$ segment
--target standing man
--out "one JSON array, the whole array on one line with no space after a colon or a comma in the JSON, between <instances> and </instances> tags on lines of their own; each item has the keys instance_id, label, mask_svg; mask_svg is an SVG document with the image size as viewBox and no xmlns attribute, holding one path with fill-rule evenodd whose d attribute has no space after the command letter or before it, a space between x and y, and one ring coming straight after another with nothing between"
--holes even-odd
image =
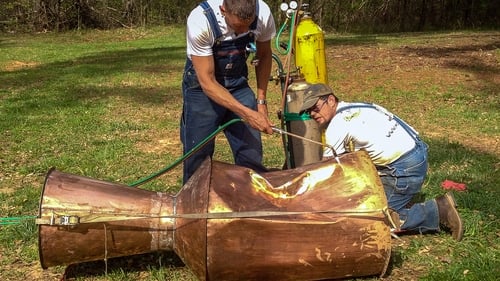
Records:
<instances>
[{"instance_id":1,"label":"standing man","mask_svg":"<svg viewBox=\"0 0 500 281\"><path fill-rule=\"evenodd\" d=\"M308 112L313 119L321 125L326 123L325 141L334 148L336 153L340 154L351 151L366 150L377 169L383 184L389 207L399 214L400 231L416 231L420 233L440 231L440 226L450 231L454 239L461 241L463 234L463 224L456 208L456 204L451 192L436 198L425 202L407 206L415 195L420 191L424 182L428 168L427 155L428 146L420 138L417 132L405 122L382 107L374 104L364 103L349 103L341 101L336 97L330 87L324 84L313 84L305 91L303 104L301 111ZM331 149L327 149L322 157L327 158L335 156Z\"/></svg>"},{"instance_id":2,"label":"standing man","mask_svg":"<svg viewBox=\"0 0 500 281\"><path fill-rule=\"evenodd\" d=\"M224 131L232 150L235 164L251 168L259 172L267 171L262 164L262 145L260 132L272 134L272 124L268 117L266 98L267 87L271 69L272 60L271 39L276 35L275 23L269 7L263 0L208 0L193 9L187 20L187 59L183 76L182 88L183 92L183 109L180 128L180 134L184 153L189 152L220 126L233 119L240 118L246 122L235 123L227 127ZM183 180L184 184L201 164L206 157L213 155L215 142L211 140L184 162ZM257 94L249 87L248 80L247 58L251 49L256 50L255 59L251 62L255 65L257 85Z\"/></svg>"}]
</instances>

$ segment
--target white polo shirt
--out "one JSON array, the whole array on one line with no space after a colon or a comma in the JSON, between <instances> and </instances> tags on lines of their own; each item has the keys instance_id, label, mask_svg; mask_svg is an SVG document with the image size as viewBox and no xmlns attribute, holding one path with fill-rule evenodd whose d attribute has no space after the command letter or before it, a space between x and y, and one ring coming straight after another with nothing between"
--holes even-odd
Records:
<instances>
[{"instance_id":1,"label":"white polo shirt","mask_svg":"<svg viewBox=\"0 0 500 281\"><path fill-rule=\"evenodd\" d=\"M186 40L187 40L187 57L191 59L191 55L202 56L208 56L212 55L212 46L214 45L215 39L207 17L204 13L202 7L198 5L195 9L193 9L188 17L187 22ZM270 40L276 35L275 23L269 6L261 0L258 0L258 20L256 30L252 31L255 35L256 40L261 42ZM208 0L208 3L213 10L223 36L222 40L232 40L246 35L247 33L235 35L234 31L228 27L223 16L222 15L219 8L222 4L224 0Z\"/></svg>"},{"instance_id":2,"label":"white polo shirt","mask_svg":"<svg viewBox=\"0 0 500 281\"><path fill-rule=\"evenodd\" d=\"M384 108L377 105L378 109L362 107L356 107L348 109L342 111L341 108L348 106L358 104L356 103L349 103L340 101L337 107L337 113L330 122L325 132L325 142L334 147L337 154L345 153L351 140L356 151L362 149L366 150L375 165L382 166L390 164L415 147L415 141L411 135L393 118L391 113ZM325 148L324 157L332 157L333 153L331 149Z\"/></svg>"}]
</instances>

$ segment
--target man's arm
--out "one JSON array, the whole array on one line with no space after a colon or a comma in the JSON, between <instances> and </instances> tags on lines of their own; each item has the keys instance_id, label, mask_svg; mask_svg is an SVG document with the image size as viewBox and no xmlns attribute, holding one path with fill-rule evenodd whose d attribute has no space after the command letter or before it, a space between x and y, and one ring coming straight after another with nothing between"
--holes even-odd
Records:
<instances>
[{"instance_id":1,"label":"man's arm","mask_svg":"<svg viewBox=\"0 0 500 281\"><path fill-rule=\"evenodd\" d=\"M255 111L245 106L235 99L228 90L218 83L215 77L215 69L213 56L196 56L192 55L191 59L201 86L205 94L212 100L218 104L230 110L238 115L252 127L258 130L269 134L273 133L271 126L272 126L267 116L261 112ZM268 73L267 80L269 75Z\"/></svg>"},{"instance_id":2,"label":"man's arm","mask_svg":"<svg viewBox=\"0 0 500 281\"><path fill-rule=\"evenodd\" d=\"M272 66L272 56L271 41L266 41L262 42L256 41L256 50L257 48L256 57L259 59L259 63L255 66L257 85L257 100L266 100L267 96L267 89ZM262 105L258 104L258 111L261 112L268 117L267 105Z\"/></svg>"}]
</instances>

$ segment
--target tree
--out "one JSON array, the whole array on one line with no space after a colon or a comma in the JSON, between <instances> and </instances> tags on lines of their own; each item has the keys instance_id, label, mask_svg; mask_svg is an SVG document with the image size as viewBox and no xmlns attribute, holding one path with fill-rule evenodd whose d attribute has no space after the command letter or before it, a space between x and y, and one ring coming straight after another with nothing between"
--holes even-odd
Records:
<instances>
[{"instance_id":1,"label":"tree","mask_svg":"<svg viewBox=\"0 0 500 281\"><path fill-rule=\"evenodd\" d=\"M348 0L312 0L301 2L310 4L309 9L314 20L326 30L331 29L343 32L396 32L467 28L498 28L500 20L500 1L491 0ZM60 31L76 29L98 28L105 29L120 27L129 27L161 25L184 22L189 12L203 0L79 0L72 1L54 0L1 0L0 5L0 30L21 32L30 31ZM278 8L283 0L267 0L277 20L284 16Z\"/></svg>"}]
</instances>

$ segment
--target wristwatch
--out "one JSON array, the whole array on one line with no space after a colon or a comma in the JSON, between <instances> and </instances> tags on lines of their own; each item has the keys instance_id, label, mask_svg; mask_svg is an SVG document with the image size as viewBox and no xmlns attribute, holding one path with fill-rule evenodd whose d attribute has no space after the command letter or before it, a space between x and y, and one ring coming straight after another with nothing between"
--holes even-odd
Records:
<instances>
[{"instance_id":1,"label":"wristwatch","mask_svg":"<svg viewBox=\"0 0 500 281\"><path fill-rule=\"evenodd\" d=\"M256 100L257 104L262 105L266 105L267 103L268 102L264 99L258 99Z\"/></svg>"}]
</instances>

